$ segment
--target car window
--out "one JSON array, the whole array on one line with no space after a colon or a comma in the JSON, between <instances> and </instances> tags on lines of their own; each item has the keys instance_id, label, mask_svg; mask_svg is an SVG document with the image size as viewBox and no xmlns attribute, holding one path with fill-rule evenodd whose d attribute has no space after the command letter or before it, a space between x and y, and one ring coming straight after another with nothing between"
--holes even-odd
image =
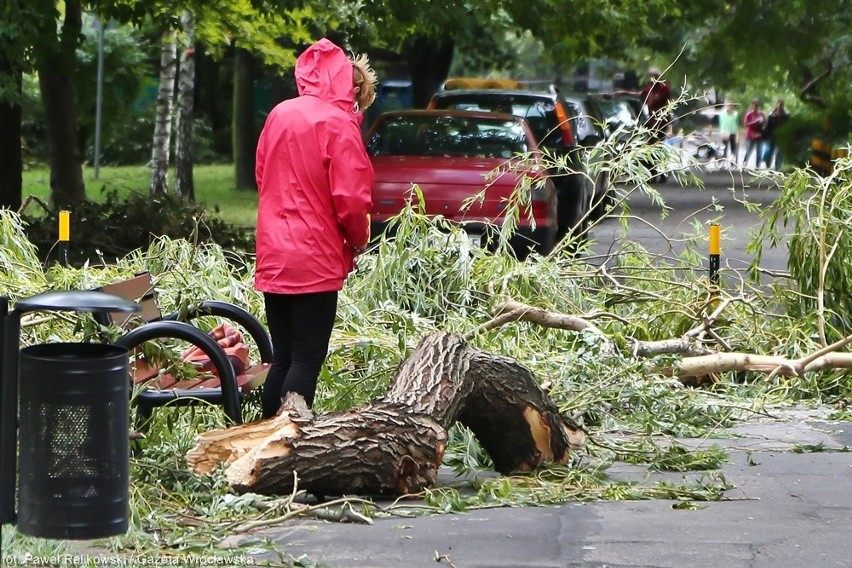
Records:
<instances>
[{"instance_id":1,"label":"car window","mask_svg":"<svg viewBox=\"0 0 852 568\"><path fill-rule=\"evenodd\" d=\"M599 110L594 107L592 102L587 99L581 99L573 98L564 100L564 104L572 106L575 109L573 113L568 113L573 116L572 121L576 135L580 142L596 142L604 138L604 133L600 121L602 120Z\"/></svg>"},{"instance_id":2,"label":"car window","mask_svg":"<svg viewBox=\"0 0 852 568\"><path fill-rule=\"evenodd\" d=\"M494 157L509 158L516 154L528 152L530 148L523 125L514 120L493 120L482 118L450 116L387 116L367 143L367 150L370 155L458 156L471 157Z\"/></svg>"},{"instance_id":3,"label":"car window","mask_svg":"<svg viewBox=\"0 0 852 568\"><path fill-rule=\"evenodd\" d=\"M635 125L636 121L635 117L628 103L622 100L608 99L603 98L598 101L600 107L604 115L605 120L610 123L618 125L631 126Z\"/></svg>"},{"instance_id":4,"label":"car window","mask_svg":"<svg viewBox=\"0 0 852 568\"><path fill-rule=\"evenodd\" d=\"M446 97L438 97L434 100L435 108L489 112L500 112L525 118L530 129L538 142L545 145L559 144L561 139L558 130L558 119L556 114L554 102L550 99L539 96L526 96L518 94L479 93L475 94L463 94Z\"/></svg>"}]
</instances>

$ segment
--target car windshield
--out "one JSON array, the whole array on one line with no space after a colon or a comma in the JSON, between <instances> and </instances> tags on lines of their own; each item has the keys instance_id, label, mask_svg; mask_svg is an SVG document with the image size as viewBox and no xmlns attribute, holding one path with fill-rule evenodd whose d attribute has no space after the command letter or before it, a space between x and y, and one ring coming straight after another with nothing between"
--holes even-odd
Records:
<instances>
[{"instance_id":1,"label":"car windshield","mask_svg":"<svg viewBox=\"0 0 852 568\"><path fill-rule=\"evenodd\" d=\"M462 95L440 98L436 102L439 108L473 111L500 112L524 118L537 141L546 143L555 141L558 133L558 121L553 100L537 97L524 97L517 95L476 94L478 95Z\"/></svg>"},{"instance_id":2,"label":"car windshield","mask_svg":"<svg viewBox=\"0 0 852 568\"><path fill-rule=\"evenodd\" d=\"M515 120L491 119L480 117L417 115L386 116L368 143L367 147L369 155L459 156L466 157L490 157L509 158L516 154L524 153L530 150L523 125Z\"/></svg>"}]
</instances>

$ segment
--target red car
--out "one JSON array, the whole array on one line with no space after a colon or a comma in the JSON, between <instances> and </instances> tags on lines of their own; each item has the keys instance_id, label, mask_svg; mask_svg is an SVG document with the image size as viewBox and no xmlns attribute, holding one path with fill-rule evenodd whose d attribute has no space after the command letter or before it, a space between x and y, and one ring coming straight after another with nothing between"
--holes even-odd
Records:
<instances>
[{"instance_id":1,"label":"red car","mask_svg":"<svg viewBox=\"0 0 852 568\"><path fill-rule=\"evenodd\" d=\"M530 225L527 211L521 210L516 233L510 242L518 258L526 257L531 247L544 255L553 248L557 228L555 190L543 164L536 140L524 119L508 114L444 110L411 110L385 113L377 119L367 136L367 147L375 172L375 183L373 188L372 235L379 236L386 228L388 219L400 212L411 195L412 185L417 184L423 193L427 215L440 215L452 221L462 222L472 241L485 246L494 246L493 229L503 223L507 200L525 175L531 178L530 200L535 226ZM475 202L465 211L463 202L484 191L484 200Z\"/></svg>"}]
</instances>

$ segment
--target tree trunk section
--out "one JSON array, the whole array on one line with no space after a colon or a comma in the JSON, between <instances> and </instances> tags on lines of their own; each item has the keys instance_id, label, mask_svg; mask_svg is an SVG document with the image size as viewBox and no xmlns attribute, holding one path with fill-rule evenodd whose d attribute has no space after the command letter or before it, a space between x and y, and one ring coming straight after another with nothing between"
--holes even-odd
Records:
<instances>
[{"instance_id":1,"label":"tree trunk section","mask_svg":"<svg viewBox=\"0 0 852 568\"><path fill-rule=\"evenodd\" d=\"M65 5L65 15L58 42L54 31L45 33L42 46L38 50L38 72L42 103L44 108L49 156L51 199L54 206L61 207L86 200L82 169L82 159L78 145L77 116L73 82L76 66L76 51L82 28L82 12L79 0L66 0Z\"/></svg>"},{"instance_id":2,"label":"tree trunk section","mask_svg":"<svg viewBox=\"0 0 852 568\"><path fill-rule=\"evenodd\" d=\"M415 108L425 108L432 96L440 87L447 77L452 62L454 50L454 42L450 39L438 40L421 36L415 36L406 47L406 53L410 75L412 79L412 92L413 104Z\"/></svg>"},{"instance_id":3,"label":"tree trunk section","mask_svg":"<svg viewBox=\"0 0 852 568\"><path fill-rule=\"evenodd\" d=\"M233 133L233 148L235 168L235 182L237 190L257 190L255 171L255 163L257 136L254 120L254 65L251 53L244 49L239 47L235 49L234 68L233 121L232 129Z\"/></svg>"},{"instance_id":4,"label":"tree trunk section","mask_svg":"<svg viewBox=\"0 0 852 568\"><path fill-rule=\"evenodd\" d=\"M227 479L235 491L267 494L290 493L296 486L316 494L405 494L418 492L434 485L445 448L447 436L446 430L428 416L415 414L387 403L375 403L354 411L336 413L300 427L297 414L285 419L283 426L254 451L235 461L227 470Z\"/></svg>"},{"instance_id":5,"label":"tree trunk section","mask_svg":"<svg viewBox=\"0 0 852 568\"><path fill-rule=\"evenodd\" d=\"M236 491L276 494L292 493L294 487L318 494L405 494L433 487L445 448L449 428L457 421L469 427L481 442L500 473L531 470L545 463L567 464L571 450L583 446L584 432L563 417L539 386L531 372L516 361L471 347L460 336L438 332L425 338L398 369L386 395L362 407L315 417L311 416L300 397L291 397L282 412L272 419L203 434L186 459L197 473L208 473L224 462L226 479Z\"/></svg>"},{"instance_id":6,"label":"tree trunk section","mask_svg":"<svg viewBox=\"0 0 852 568\"><path fill-rule=\"evenodd\" d=\"M176 171L175 190L185 201L194 202L193 153L193 126L195 79L194 34L195 21L192 15L185 10L181 18L182 28L188 40L182 54L179 74L177 131L175 155Z\"/></svg>"},{"instance_id":7,"label":"tree trunk section","mask_svg":"<svg viewBox=\"0 0 852 568\"><path fill-rule=\"evenodd\" d=\"M177 67L176 40L174 30L168 30L162 34L160 76L156 108L155 128L152 149L150 194L155 195L168 193L168 175L174 92Z\"/></svg>"},{"instance_id":8,"label":"tree trunk section","mask_svg":"<svg viewBox=\"0 0 852 568\"><path fill-rule=\"evenodd\" d=\"M230 142L230 122L225 115L228 114L221 110L222 106L220 100L222 89L220 83L220 61L213 58L205 53L203 44L197 44L195 53L196 75L197 102L196 118L202 118L208 121L212 132L214 151L224 154L231 155Z\"/></svg>"},{"instance_id":9,"label":"tree trunk section","mask_svg":"<svg viewBox=\"0 0 852 568\"><path fill-rule=\"evenodd\" d=\"M0 138L0 208L7 208L16 212L21 206L22 200L22 176L23 166L21 144L22 110L19 102L22 88L22 74L20 69L16 69L4 53L0 53L0 74L6 75L14 86L14 93L9 97L0 99L0 130L3 134Z\"/></svg>"}]
</instances>

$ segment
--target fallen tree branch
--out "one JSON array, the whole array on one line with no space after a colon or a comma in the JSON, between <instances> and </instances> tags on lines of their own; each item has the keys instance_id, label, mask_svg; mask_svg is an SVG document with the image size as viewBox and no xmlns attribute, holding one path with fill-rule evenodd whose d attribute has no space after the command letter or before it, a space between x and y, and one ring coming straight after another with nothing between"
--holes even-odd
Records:
<instances>
[{"instance_id":1,"label":"fallen tree branch","mask_svg":"<svg viewBox=\"0 0 852 568\"><path fill-rule=\"evenodd\" d=\"M477 335L506 324L510 322L519 320L523 315L522 310L515 310L513 311L508 311L495 317L481 325L474 330L464 335L464 339L467 341L474 339Z\"/></svg>"},{"instance_id":2,"label":"fallen tree branch","mask_svg":"<svg viewBox=\"0 0 852 568\"><path fill-rule=\"evenodd\" d=\"M777 374L789 377L799 377L806 373L827 369L852 369L852 353L836 353L838 349L852 342L852 334L814 353L798 359L747 353L729 352L722 353L714 352L703 344L707 335L716 343L729 350L728 344L711 327L723 311L733 302L742 301L742 296L723 299L704 320L679 338L651 341L633 340L633 357L648 357L663 354L678 354L687 356L674 366L659 369L665 376L676 377L683 382L687 379L730 371L751 371L768 373L767 381ZM604 339L602 351L615 352L615 344L598 328L584 318L546 310L511 300L500 304L494 309L496 316L468 335L474 335L488 329L493 329L511 321L526 321L547 327L577 331L591 331Z\"/></svg>"},{"instance_id":3,"label":"fallen tree branch","mask_svg":"<svg viewBox=\"0 0 852 568\"><path fill-rule=\"evenodd\" d=\"M496 306L494 310L495 317L480 328L491 329L512 321L526 321L547 327L582 332L588 331L598 336L603 340L602 351L610 353L615 352L615 345L600 329L584 318L549 311L518 302L510 300Z\"/></svg>"},{"instance_id":4,"label":"fallen tree branch","mask_svg":"<svg viewBox=\"0 0 852 568\"><path fill-rule=\"evenodd\" d=\"M466 340L478 334L513 321L525 321L552 328L594 333L602 339L601 351L605 354L612 354L616 352L616 344L593 324L584 318L546 310L515 301L510 300L497 305L494 310L495 317L467 335ZM642 341L634 340L633 356L651 356L663 354L707 355L713 351L701 345L700 334L706 332L726 306L737 298L724 300L702 323L686 333L682 338L653 341Z\"/></svg>"},{"instance_id":5,"label":"fallen tree branch","mask_svg":"<svg viewBox=\"0 0 852 568\"><path fill-rule=\"evenodd\" d=\"M649 357L664 354L680 354L692 356L699 356L713 354L712 350L699 344L688 337L681 338L651 341L646 341L632 340L634 344L633 351L633 356L644 357Z\"/></svg>"},{"instance_id":6,"label":"fallen tree branch","mask_svg":"<svg viewBox=\"0 0 852 568\"><path fill-rule=\"evenodd\" d=\"M17 211L18 215L23 215L25 210L29 207L33 201L41 206L45 213L49 214L53 212L53 210L45 201L34 195L31 194L26 197Z\"/></svg>"},{"instance_id":7,"label":"fallen tree branch","mask_svg":"<svg viewBox=\"0 0 852 568\"><path fill-rule=\"evenodd\" d=\"M802 366L806 366L815 360L829 353L836 351L842 347L852 342L852 335L848 335L842 339L818 351L811 355L801 358L800 361Z\"/></svg>"},{"instance_id":8,"label":"fallen tree branch","mask_svg":"<svg viewBox=\"0 0 852 568\"><path fill-rule=\"evenodd\" d=\"M778 356L771 356L742 353L718 353L711 355L685 358L675 366L661 369L662 373L666 376L676 377L682 381L687 378L730 371L750 371L771 373L771 376L778 375L789 377L800 377L806 373L819 371L827 369L852 369L852 353L830 353L814 359L803 365L801 359L789 359Z\"/></svg>"},{"instance_id":9,"label":"fallen tree branch","mask_svg":"<svg viewBox=\"0 0 852 568\"><path fill-rule=\"evenodd\" d=\"M277 517L246 522L233 528L232 533L246 533L257 529L280 524L296 517L313 516L322 520L331 520L336 522L347 521L368 524L373 524L373 520L354 510L352 503L371 505L373 501L350 497L345 497L314 505L310 505L293 502L289 504L287 513Z\"/></svg>"}]
</instances>

